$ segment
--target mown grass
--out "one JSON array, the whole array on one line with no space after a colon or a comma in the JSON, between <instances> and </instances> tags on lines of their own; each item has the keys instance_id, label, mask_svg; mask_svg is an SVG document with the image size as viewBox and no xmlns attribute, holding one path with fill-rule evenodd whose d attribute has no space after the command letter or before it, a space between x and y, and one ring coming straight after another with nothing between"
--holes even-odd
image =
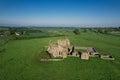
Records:
<instances>
[{"instance_id":1,"label":"mown grass","mask_svg":"<svg viewBox=\"0 0 120 80\"><path fill-rule=\"evenodd\" d=\"M58 37L40 38L36 39L22 40L16 40L8 42L5 46L5 50L4 54L0 55L0 80L119 80L120 78L120 46L120 41L119 43L120 38L116 36L106 35L93 33L91 32L82 33L79 35L75 35L71 33L73 32L69 32L72 35ZM55 40L66 38L66 37L70 39L72 45L81 46L88 46L95 47L99 53L100 52L102 54L109 54L116 58L115 59L114 61L104 60L103 60L99 58L90 58L90 60L86 61L79 58L69 57L63 60L64 61L52 62L39 62L40 58L38 57L38 53L40 53L44 48L44 46L48 46L49 40L57 41ZM68 32L64 32L66 34L68 34Z\"/></svg>"}]
</instances>

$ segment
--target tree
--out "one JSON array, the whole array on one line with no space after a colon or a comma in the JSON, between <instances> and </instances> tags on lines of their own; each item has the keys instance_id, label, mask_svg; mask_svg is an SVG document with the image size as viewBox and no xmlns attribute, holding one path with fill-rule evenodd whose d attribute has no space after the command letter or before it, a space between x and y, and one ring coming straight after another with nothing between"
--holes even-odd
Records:
<instances>
[{"instance_id":1,"label":"tree","mask_svg":"<svg viewBox=\"0 0 120 80\"><path fill-rule=\"evenodd\" d=\"M118 31L120 31L120 25L118 28Z\"/></svg>"},{"instance_id":2,"label":"tree","mask_svg":"<svg viewBox=\"0 0 120 80\"><path fill-rule=\"evenodd\" d=\"M6 36L10 36L11 32L10 34L10 31L5 31L4 34Z\"/></svg>"},{"instance_id":3,"label":"tree","mask_svg":"<svg viewBox=\"0 0 120 80\"><path fill-rule=\"evenodd\" d=\"M16 40L18 38L17 35L14 34L10 37L14 40Z\"/></svg>"},{"instance_id":4,"label":"tree","mask_svg":"<svg viewBox=\"0 0 120 80\"><path fill-rule=\"evenodd\" d=\"M103 33L103 30L102 29L98 29L97 32L98 33Z\"/></svg>"},{"instance_id":5,"label":"tree","mask_svg":"<svg viewBox=\"0 0 120 80\"><path fill-rule=\"evenodd\" d=\"M86 28L85 30L84 28L83 32L87 32Z\"/></svg>"},{"instance_id":6,"label":"tree","mask_svg":"<svg viewBox=\"0 0 120 80\"><path fill-rule=\"evenodd\" d=\"M77 35L81 34L80 33L79 29L75 29L74 31L73 29L73 33Z\"/></svg>"}]
</instances>

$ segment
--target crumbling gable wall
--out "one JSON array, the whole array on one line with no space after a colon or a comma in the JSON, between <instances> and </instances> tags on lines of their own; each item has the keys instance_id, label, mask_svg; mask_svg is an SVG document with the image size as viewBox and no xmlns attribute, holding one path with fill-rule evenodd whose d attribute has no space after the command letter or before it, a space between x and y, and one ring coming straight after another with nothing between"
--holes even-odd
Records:
<instances>
[{"instance_id":1,"label":"crumbling gable wall","mask_svg":"<svg viewBox=\"0 0 120 80\"><path fill-rule=\"evenodd\" d=\"M55 44L51 42L49 44L48 50L47 51L54 57L61 57L66 58L68 53L68 48L70 45L70 41L67 39L63 39L65 40L59 40L58 39L57 44Z\"/></svg>"},{"instance_id":2,"label":"crumbling gable wall","mask_svg":"<svg viewBox=\"0 0 120 80\"><path fill-rule=\"evenodd\" d=\"M70 45L70 41L67 39L63 39L65 40L58 40L58 46L65 47L69 47Z\"/></svg>"},{"instance_id":3,"label":"crumbling gable wall","mask_svg":"<svg viewBox=\"0 0 120 80\"><path fill-rule=\"evenodd\" d=\"M51 45L49 46L47 51L51 54L52 54L53 57L59 57L59 53L58 48L56 45Z\"/></svg>"}]
</instances>

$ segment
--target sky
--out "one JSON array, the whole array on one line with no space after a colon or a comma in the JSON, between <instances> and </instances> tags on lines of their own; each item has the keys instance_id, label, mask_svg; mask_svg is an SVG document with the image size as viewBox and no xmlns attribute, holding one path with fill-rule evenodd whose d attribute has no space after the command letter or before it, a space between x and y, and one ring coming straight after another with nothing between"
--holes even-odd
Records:
<instances>
[{"instance_id":1,"label":"sky","mask_svg":"<svg viewBox=\"0 0 120 80\"><path fill-rule=\"evenodd\" d=\"M0 0L0 25L19 26L54 26L71 27L112 27L120 26L120 0Z\"/></svg>"}]
</instances>

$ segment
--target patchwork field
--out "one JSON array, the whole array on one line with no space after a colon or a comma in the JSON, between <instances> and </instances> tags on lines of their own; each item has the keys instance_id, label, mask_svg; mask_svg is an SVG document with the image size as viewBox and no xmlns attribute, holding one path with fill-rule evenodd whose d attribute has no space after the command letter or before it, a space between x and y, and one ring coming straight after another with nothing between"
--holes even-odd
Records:
<instances>
[{"instance_id":1,"label":"patchwork field","mask_svg":"<svg viewBox=\"0 0 120 80\"><path fill-rule=\"evenodd\" d=\"M65 32L67 31L61 31L61 35L63 33L67 35L65 36L56 37L40 38L33 39L15 40L10 41L3 47L5 47L5 51L0 54L0 80L120 80L120 37L111 35L99 34L92 32L83 32L78 35L73 34L71 31ZM43 47L47 46L50 40L56 41L59 39L63 39L66 38L70 39L71 43L71 45L78 46L82 46L95 47L100 54L107 54L112 55L115 59L114 61L104 60L103 60L99 58L90 58L90 60L86 61L87 60L82 60L79 58L69 57L63 60L64 61L52 62L40 62L40 57L38 56L40 52L44 49L46 49Z\"/></svg>"}]
</instances>

